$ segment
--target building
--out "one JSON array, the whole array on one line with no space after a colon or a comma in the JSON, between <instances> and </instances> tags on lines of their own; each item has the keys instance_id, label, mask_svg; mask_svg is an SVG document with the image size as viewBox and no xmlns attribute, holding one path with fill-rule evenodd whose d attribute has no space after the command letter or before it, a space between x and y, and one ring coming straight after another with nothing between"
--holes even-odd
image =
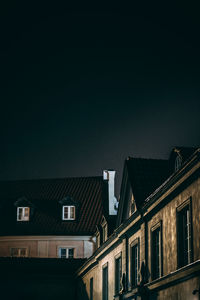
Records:
<instances>
[{"instance_id":1,"label":"building","mask_svg":"<svg viewBox=\"0 0 200 300\"><path fill-rule=\"evenodd\" d=\"M79 299L97 300L126 299L199 299L200 295L200 188L200 149L177 147L172 150L169 160L144 159L138 158L129 158L125 161L120 196L116 229L105 239L103 229L104 222L101 223L102 231L97 232L100 236L96 243L98 247L92 256L76 271L79 279Z\"/></svg>"},{"instance_id":2,"label":"building","mask_svg":"<svg viewBox=\"0 0 200 300\"><path fill-rule=\"evenodd\" d=\"M96 235L97 229L103 220L107 223L113 224L113 220L116 220L116 201L113 188L115 171L104 171L104 176L96 177L55 179L28 180L22 181L4 181L0 182L0 257L59 258L87 258L92 255L96 247Z\"/></svg>"}]
</instances>

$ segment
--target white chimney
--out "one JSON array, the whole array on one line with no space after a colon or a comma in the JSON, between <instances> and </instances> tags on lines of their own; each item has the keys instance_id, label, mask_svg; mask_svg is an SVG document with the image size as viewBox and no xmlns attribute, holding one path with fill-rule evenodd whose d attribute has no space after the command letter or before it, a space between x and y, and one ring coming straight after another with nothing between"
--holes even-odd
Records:
<instances>
[{"instance_id":1,"label":"white chimney","mask_svg":"<svg viewBox=\"0 0 200 300\"><path fill-rule=\"evenodd\" d=\"M104 170L103 173L103 179L108 181L108 190L109 208L109 215L117 215L117 213L118 203L116 198L114 194L115 190L114 191L115 175L116 171L112 170Z\"/></svg>"}]
</instances>

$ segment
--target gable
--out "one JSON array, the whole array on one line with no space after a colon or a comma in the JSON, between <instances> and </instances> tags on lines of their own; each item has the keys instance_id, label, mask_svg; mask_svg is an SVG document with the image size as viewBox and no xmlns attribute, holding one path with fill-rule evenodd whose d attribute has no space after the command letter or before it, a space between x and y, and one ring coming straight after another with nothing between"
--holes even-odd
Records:
<instances>
[{"instance_id":1,"label":"gable","mask_svg":"<svg viewBox=\"0 0 200 300\"><path fill-rule=\"evenodd\" d=\"M124 168L123 172L122 183L120 193L120 200L118 216L117 221L118 226L125 220L129 218L132 215L134 207L134 212L140 209L143 205L146 198L154 191L169 177L170 173L169 161L167 160L146 159L140 158L132 158L128 157L124 164Z\"/></svg>"}]
</instances>

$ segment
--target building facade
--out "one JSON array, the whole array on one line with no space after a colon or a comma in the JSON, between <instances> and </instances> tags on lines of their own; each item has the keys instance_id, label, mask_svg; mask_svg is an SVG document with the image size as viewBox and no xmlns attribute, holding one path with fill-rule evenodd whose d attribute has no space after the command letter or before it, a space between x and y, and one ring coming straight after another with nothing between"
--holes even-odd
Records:
<instances>
[{"instance_id":1,"label":"building facade","mask_svg":"<svg viewBox=\"0 0 200 300\"><path fill-rule=\"evenodd\" d=\"M200 287L200 160L200 149L178 147L172 150L169 160L160 160L133 158L128 158L125 162L120 197L116 229L104 242L103 238L94 253L76 273L79 278L80 290L79 299L101 300L126 299L199 299Z\"/></svg>"},{"instance_id":2,"label":"building facade","mask_svg":"<svg viewBox=\"0 0 200 300\"><path fill-rule=\"evenodd\" d=\"M77 259L90 257L93 253L96 247L96 239L95 232L103 217L110 218L116 213L114 195L109 194L110 187L114 182L114 171L106 171L107 178L99 177L74 178L30 180L20 181L0 182L0 257L64 258L73 258ZM113 205L111 215L108 208Z\"/></svg>"}]
</instances>

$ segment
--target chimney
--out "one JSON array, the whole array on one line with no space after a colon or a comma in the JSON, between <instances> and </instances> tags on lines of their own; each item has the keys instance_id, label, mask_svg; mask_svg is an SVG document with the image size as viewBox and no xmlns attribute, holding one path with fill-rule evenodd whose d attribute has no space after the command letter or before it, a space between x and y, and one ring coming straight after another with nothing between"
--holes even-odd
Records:
<instances>
[{"instance_id":1,"label":"chimney","mask_svg":"<svg viewBox=\"0 0 200 300\"><path fill-rule=\"evenodd\" d=\"M108 191L109 209L109 215L117 215L118 202L114 194L115 190L114 188L115 176L116 171L112 170L104 170L103 173L103 179L108 181Z\"/></svg>"}]
</instances>

